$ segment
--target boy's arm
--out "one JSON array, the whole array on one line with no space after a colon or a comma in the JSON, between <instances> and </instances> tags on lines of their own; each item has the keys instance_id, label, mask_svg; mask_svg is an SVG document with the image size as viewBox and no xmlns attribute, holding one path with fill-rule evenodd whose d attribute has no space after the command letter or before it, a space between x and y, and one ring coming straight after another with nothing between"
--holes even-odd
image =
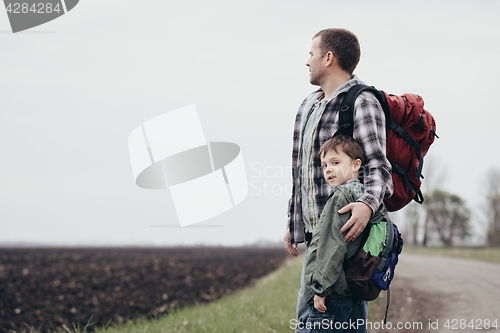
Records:
<instances>
[{"instance_id":1,"label":"boy's arm","mask_svg":"<svg viewBox=\"0 0 500 333\"><path fill-rule=\"evenodd\" d=\"M337 281L342 272L343 262L347 249L347 244L344 240L344 238L340 231L341 226L347 221L351 213L339 215L338 210L349 203L343 192L338 191L339 193L334 195L338 197L336 205L331 210L330 219L322 223L329 223L323 227L322 234L318 243L315 265L312 273L311 282L311 287L314 294L318 296L325 297L331 294L331 288Z\"/></svg>"}]
</instances>

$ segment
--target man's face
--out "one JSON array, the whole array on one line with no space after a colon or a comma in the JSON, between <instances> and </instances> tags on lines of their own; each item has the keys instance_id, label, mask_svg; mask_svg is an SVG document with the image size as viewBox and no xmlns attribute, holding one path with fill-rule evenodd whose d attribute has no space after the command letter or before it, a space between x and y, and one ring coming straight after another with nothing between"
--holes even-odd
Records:
<instances>
[{"instance_id":1,"label":"man's face","mask_svg":"<svg viewBox=\"0 0 500 333\"><path fill-rule=\"evenodd\" d=\"M324 70L323 61L324 57L323 52L320 46L321 44L321 37L319 36L315 38L314 37L312 46L310 50L310 57L306 64L309 68L310 72L310 84L321 86L324 74Z\"/></svg>"},{"instance_id":2,"label":"man's face","mask_svg":"<svg viewBox=\"0 0 500 333\"><path fill-rule=\"evenodd\" d=\"M342 151L336 152L333 150L329 150L321 159L321 164L323 169L324 175L325 180L333 187L343 184L349 180L353 179L357 179L357 173L356 173L359 169L362 161L358 159L354 160Z\"/></svg>"}]
</instances>

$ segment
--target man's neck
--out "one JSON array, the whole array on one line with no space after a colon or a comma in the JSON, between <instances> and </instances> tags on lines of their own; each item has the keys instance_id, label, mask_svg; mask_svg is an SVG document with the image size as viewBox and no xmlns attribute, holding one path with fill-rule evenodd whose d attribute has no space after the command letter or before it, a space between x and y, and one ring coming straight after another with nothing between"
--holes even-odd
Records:
<instances>
[{"instance_id":1,"label":"man's neck","mask_svg":"<svg viewBox=\"0 0 500 333\"><path fill-rule=\"evenodd\" d=\"M334 92L342 85L351 79L351 76L348 74L343 72L342 74L333 76L324 82L321 86L322 89L324 93L324 95L323 99L328 99L333 96Z\"/></svg>"}]
</instances>

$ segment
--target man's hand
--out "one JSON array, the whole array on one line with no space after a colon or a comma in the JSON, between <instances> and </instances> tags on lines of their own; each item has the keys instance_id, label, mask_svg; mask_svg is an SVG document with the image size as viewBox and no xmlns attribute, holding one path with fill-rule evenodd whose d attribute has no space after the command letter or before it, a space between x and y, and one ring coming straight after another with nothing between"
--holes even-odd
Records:
<instances>
[{"instance_id":1,"label":"man's hand","mask_svg":"<svg viewBox=\"0 0 500 333\"><path fill-rule=\"evenodd\" d=\"M314 298L314 306L319 312L323 313L327 310L325 302L325 297L321 297L317 295L315 295Z\"/></svg>"},{"instance_id":2,"label":"man's hand","mask_svg":"<svg viewBox=\"0 0 500 333\"><path fill-rule=\"evenodd\" d=\"M351 210L352 215L350 218L341 229L340 232L343 233L350 228L350 230L343 239L347 242L353 241L362 233L370 219L372 214L372 210L369 206L362 202L355 202L347 205L337 212L340 214L344 214Z\"/></svg>"},{"instance_id":3,"label":"man's hand","mask_svg":"<svg viewBox=\"0 0 500 333\"><path fill-rule=\"evenodd\" d=\"M290 239L290 234L288 228L283 239L285 248L293 257L297 257L299 255L299 251L297 245L298 244L291 244Z\"/></svg>"}]
</instances>

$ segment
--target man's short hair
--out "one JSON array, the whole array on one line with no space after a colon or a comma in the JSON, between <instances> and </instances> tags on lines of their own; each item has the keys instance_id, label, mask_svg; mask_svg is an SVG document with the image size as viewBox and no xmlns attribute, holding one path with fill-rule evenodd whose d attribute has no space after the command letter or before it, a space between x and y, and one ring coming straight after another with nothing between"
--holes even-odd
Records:
<instances>
[{"instance_id":1,"label":"man's short hair","mask_svg":"<svg viewBox=\"0 0 500 333\"><path fill-rule=\"evenodd\" d=\"M323 53L323 55L330 51L334 54L337 59L339 66L351 76L360 59L360 46L357 37L349 31L344 29L330 28L319 31L319 32L314 35L313 39L317 37L321 37L321 46Z\"/></svg>"},{"instance_id":2,"label":"man's short hair","mask_svg":"<svg viewBox=\"0 0 500 333\"><path fill-rule=\"evenodd\" d=\"M362 147L358 141L353 138L349 136L343 135L337 135L323 143L320 149L319 154L320 158L324 157L328 152L332 150L339 154L339 150L349 156L353 160L360 159L362 165L364 162L364 152Z\"/></svg>"}]
</instances>

